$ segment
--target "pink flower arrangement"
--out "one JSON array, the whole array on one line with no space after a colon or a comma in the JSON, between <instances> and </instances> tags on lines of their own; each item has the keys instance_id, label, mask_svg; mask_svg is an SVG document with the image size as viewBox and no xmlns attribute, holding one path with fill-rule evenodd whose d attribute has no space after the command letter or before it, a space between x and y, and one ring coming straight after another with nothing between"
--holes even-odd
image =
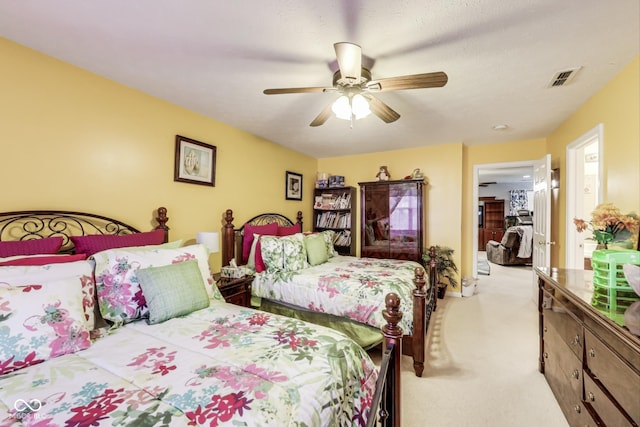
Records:
<instances>
[{"instance_id":1,"label":"pink flower arrangement","mask_svg":"<svg viewBox=\"0 0 640 427\"><path fill-rule=\"evenodd\" d=\"M634 213L624 214L616 207L610 203L605 203L597 206L591 215L591 220L587 221L575 217L573 221L578 232L586 231L590 226L593 234L593 239L606 248L607 244L615 240L625 240L631 237L638 230L638 226L640 222L638 216Z\"/></svg>"}]
</instances>

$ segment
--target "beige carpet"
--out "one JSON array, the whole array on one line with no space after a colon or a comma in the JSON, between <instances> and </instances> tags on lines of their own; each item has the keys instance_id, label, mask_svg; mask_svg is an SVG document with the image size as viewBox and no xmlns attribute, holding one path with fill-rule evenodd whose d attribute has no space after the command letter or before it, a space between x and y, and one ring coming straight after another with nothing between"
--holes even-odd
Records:
<instances>
[{"instance_id":1,"label":"beige carpet","mask_svg":"<svg viewBox=\"0 0 640 427\"><path fill-rule=\"evenodd\" d=\"M427 361L422 379L414 376L411 357L403 357L402 390L402 427L446 426L537 427L564 427L568 425L543 375L538 372L538 325L537 308L532 299L532 271L530 267L505 267L491 263L491 276L479 276L477 294L467 298L448 297L438 301L438 308L432 321L428 335Z\"/></svg>"}]
</instances>

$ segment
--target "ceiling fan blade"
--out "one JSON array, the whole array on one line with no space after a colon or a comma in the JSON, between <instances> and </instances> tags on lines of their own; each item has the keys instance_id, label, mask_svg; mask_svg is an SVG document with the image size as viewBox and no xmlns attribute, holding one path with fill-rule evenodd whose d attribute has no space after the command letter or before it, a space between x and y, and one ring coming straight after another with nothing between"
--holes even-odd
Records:
<instances>
[{"instance_id":1,"label":"ceiling fan blade","mask_svg":"<svg viewBox=\"0 0 640 427\"><path fill-rule=\"evenodd\" d=\"M311 127L316 127L321 125L325 123L332 114L332 109L333 101L327 105L320 113L310 124Z\"/></svg>"},{"instance_id":2,"label":"ceiling fan blade","mask_svg":"<svg viewBox=\"0 0 640 427\"><path fill-rule=\"evenodd\" d=\"M265 89L262 93L269 95L278 94L301 93L323 92L330 88L319 87L302 87L300 88L287 88L269 89Z\"/></svg>"},{"instance_id":3,"label":"ceiling fan blade","mask_svg":"<svg viewBox=\"0 0 640 427\"><path fill-rule=\"evenodd\" d=\"M334 47L339 68L342 79L352 80L356 83L360 83L362 55L361 47L355 44L347 42L334 43Z\"/></svg>"},{"instance_id":4,"label":"ceiling fan blade","mask_svg":"<svg viewBox=\"0 0 640 427\"><path fill-rule=\"evenodd\" d=\"M387 91L411 89L441 87L447 84L448 78L447 74L443 72L435 72L431 73L427 73L411 75L393 77L376 80L373 80L367 83L367 89L375 91Z\"/></svg>"},{"instance_id":5,"label":"ceiling fan blade","mask_svg":"<svg viewBox=\"0 0 640 427\"><path fill-rule=\"evenodd\" d=\"M400 115L390 107L378 99L371 95L367 94L362 94L369 102L370 111L382 120L387 123L391 123L399 119Z\"/></svg>"}]
</instances>

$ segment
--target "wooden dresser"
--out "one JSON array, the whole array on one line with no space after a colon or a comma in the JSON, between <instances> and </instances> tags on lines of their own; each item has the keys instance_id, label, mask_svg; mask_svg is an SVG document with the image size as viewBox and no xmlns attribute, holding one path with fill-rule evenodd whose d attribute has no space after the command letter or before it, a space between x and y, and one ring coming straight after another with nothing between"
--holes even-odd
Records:
<instances>
[{"instance_id":1,"label":"wooden dresser","mask_svg":"<svg viewBox=\"0 0 640 427\"><path fill-rule=\"evenodd\" d=\"M640 426L640 337L634 335L591 306L593 271L560 269L536 268L539 285L539 317L540 339L539 369L545 376L568 421L571 426Z\"/></svg>"}]
</instances>

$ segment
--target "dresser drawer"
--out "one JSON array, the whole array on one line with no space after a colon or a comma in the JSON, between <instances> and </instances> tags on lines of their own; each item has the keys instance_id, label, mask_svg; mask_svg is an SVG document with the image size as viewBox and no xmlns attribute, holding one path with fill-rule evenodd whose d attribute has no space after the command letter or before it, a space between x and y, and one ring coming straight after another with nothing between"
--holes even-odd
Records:
<instances>
[{"instance_id":1,"label":"dresser drawer","mask_svg":"<svg viewBox=\"0 0 640 427\"><path fill-rule=\"evenodd\" d=\"M637 371L640 367L633 368L626 361L621 358L588 330L585 330L585 336L586 358L585 363L586 369L590 372L592 377L600 383L635 422L640 423L640 373Z\"/></svg>"},{"instance_id":2,"label":"dresser drawer","mask_svg":"<svg viewBox=\"0 0 640 427\"><path fill-rule=\"evenodd\" d=\"M602 388L593 380L589 374L585 374L584 378L585 396L586 405L590 405L595 411L605 426L627 427L625 426L633 427L633 425L621 411Z\"/></svg>"},{"instance_id":3,"label":"dresser drawer","mask_svg":"<svg viewBox=\"0 0 640 427\"><path fill-rule=\"evenodd\" d=\"M582 401L582 362L567 348L567 344L552 327L546 327L544 334L544 352L543 356L545 365L544 375L570 425L594 425L591 418Z\"/></svg>"},{"instance_id":4,"label":"dresser drawer","mask_svg":"<svg viewBox=\"0 0 640 427\"><path fill-rule=\"evenodd\" d=\"M563 338L551 327L546 329L544 336L545 360L545 365L550 362L554 363L564 376L575 396L579 399L582 397L582 361L567 349L567 345Z\"/></svg>"},{"instance_id":5,"label":"dresser drawer","mask_svg":"<svg viewBox=\"0 0 640 427\"><path fill-rule=\"evenodd\" d=\"M553 296L551 308L544 310L544 324L545 328L553 328L576 356L581 360L583 356L583 345L584 341L583 334L583 325L571 314L570 310L572 307L570 303L566 302L561 302Z\"/></svg>"},{"instance_id":6,"label":"dresser drawer","mask_svg":"<svg viewBox=\"0 0 640 427\"><path fill-rule=\"evenodd\" d=\"M575 387L576 384L582 385L582 382L570 377L565 373L560 365L560 360L553 354L546 354L545 371L544 375L566 419L571 426L597 426L584 403L581 399L581 392L576 392Z\"/></svg>"}]
</instances>

